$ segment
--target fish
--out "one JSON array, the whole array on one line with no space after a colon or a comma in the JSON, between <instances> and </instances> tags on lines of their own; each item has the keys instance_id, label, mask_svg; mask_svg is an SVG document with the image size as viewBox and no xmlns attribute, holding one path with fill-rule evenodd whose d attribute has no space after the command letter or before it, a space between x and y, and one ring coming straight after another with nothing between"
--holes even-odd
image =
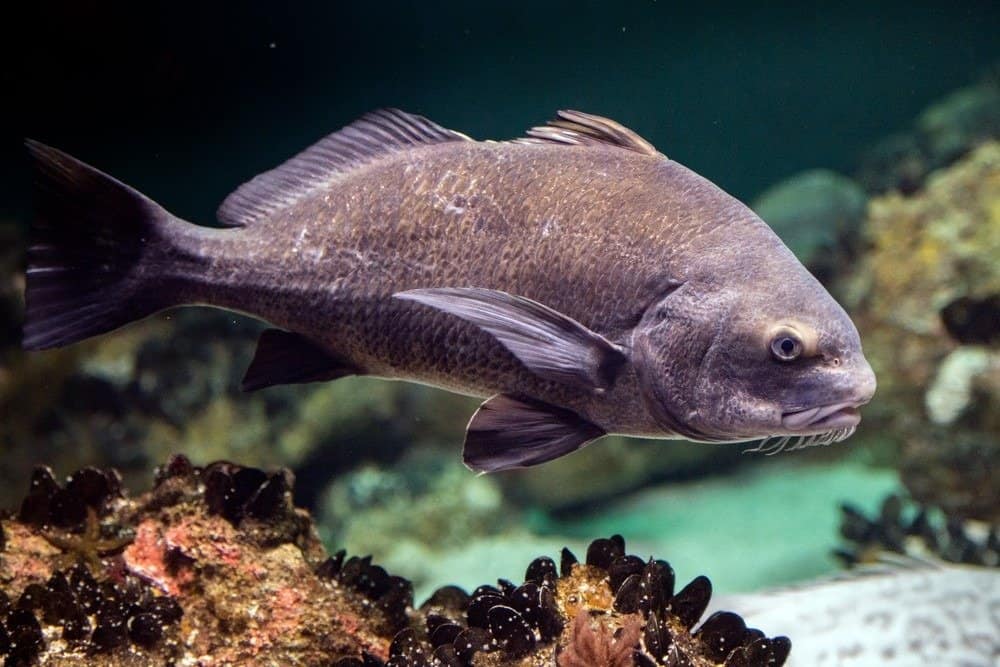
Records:
<instances>
[{"instance_id":1,"label":"fish","mask_svg":"<svg viewBox=\"0 0 1000 667\"><path fill-rule=\"evenodd\" d=\"M794 644L787 666L792 667L919 667L927 665L989 667L1000 663L1000 570L994 568L954 565L932 560L901 559L897 562L868 566L819 581L780 590L719 597L708 612L729 608L740 614L749 625L792 637Z\"/></svg>"},{"instance_id":2,"label":"fish","mask_svg":"<svg viewBox=\"0 0 1000 667\"><path fill-rule=\"evenodd\" d=\"M34 167L35 207L26 270L24 349L37 350L69 345L176 306L198 304L244 313L267 322L242 383L246 390L364 375L417 382L485 399L467 426L462 460L474 471L488 472L547 463L608 434L714 443L763 440L756 450L770 452L841 441L852 434L877 385L852 319L761 219L722 189L658 151L637 133L608 118L567 110L515 140L479 142L415 114L384 108L373 111L236 189L219 207L215 227L186 222L122 182L56 149L29 139L26 143Z\"/></svg>"}]
</instances>

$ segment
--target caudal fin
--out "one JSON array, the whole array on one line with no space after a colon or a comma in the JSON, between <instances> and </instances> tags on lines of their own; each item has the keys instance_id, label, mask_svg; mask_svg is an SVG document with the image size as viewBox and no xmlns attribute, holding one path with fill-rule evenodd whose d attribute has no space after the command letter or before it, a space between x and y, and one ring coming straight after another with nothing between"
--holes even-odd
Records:
<instances>
[{"instance_id":1,"label":"caudal fin","mask_svg":"<svg viewBox=\"0 0 1000 667\"><path fill-rule=\"evenodd\" d=\"M31 233L26 280L26 318L24 327L23 348L33 350L64 346L116 328L172 305L150 277L157 269L149 259L164 256L162 229L174 220L168 212L132 188L58 150L30 140L26 143L35 167L35 218Z\"/></svg>"}]
</instances>

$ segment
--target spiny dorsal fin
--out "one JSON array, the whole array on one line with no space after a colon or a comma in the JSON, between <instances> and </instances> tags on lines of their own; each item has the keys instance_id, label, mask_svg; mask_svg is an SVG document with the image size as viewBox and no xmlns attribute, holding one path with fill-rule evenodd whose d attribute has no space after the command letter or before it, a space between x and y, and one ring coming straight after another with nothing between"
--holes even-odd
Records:
<instances>
[{"instance_id":1,"label":"spiny dorsal fin","mask_svg":"<svg viewBox=\"0 0 1000 667\"><path fill-rule=\"evenodd\" d=\"M556 118L550 121L544 126L534 127L527 131L528 137L513 140L517 143L537 144L548 143L583 146L602 145L610 145L652 156L662 156L655 147L633 131L608 118L571 110L558 110Z\"/></svg>"},{"instance_id":2,"label":"spiny dorsal fin","mask_svg":"<svg viewBox=\"0 0 1000 667\"><path fill-rule=\"evenodd\" d=\"M381 109L369 113L342 129L326 137L276 168L261 174L239 187L224 200L217 213L220 224L228 226L243 226L268 217L318 188L329 184L342 174L396 152L416 146L459 141L472 141L465 135L445 128L421 116L407 113L397 109Z\"/></svg>"}]
</instances>

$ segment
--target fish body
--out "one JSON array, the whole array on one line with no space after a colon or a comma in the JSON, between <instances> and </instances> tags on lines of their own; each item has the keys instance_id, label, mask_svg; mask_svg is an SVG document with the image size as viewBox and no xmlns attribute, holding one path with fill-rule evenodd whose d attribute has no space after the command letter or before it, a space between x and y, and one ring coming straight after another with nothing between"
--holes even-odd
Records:
<instances>
[{"instance_id":1,"label":"fish body","mask_svg":"<svg viewBox=\"0 0 1000 667\"><path fill-rule=\"evenodd\" d=\"M675 162L665 163L613 147L582 151L558 146L503 143L455 142L410 150L348 175L336 188L324 189L288 207L276 217L238 231L200 230L192 258L212 258L205 270L193 270L189 299L255 314L286 330L312 332L317 342L372 375L413 380L484 398L499 393L516 392L575 409L613 432L666 436L644 408L635 376L620 378L607 395L542 379L532 373L490 335L454 316L391 297L396 293L419 288L474 286L522 295L566 315L612 341L625 341L650 305L667 294L675 283L704 278L705 265L695 261L729 225L744 224L742 245L721 244L736 274L750 243L774 250L787 272L802 280L812 280L762 222L697 214L692 207L716 208L734 200Z\"/></svg>"},{"instance_id":2,"label":"fish body","mask_svg":"<svg viewBox=\"0 0 1000 667\"><path fill-rule=\"evenodd\" d=\"M820 667L921 667L929 665L956 667L992 667L1000 663L1000 573L997 569L921 563L904 568L884 568L785 590L720 598L714 605L741 613L748 625L793 637L794 646L787 664L791 666Z\"/></svg>"},{"instance_id":3,"label":"fish body","mask_svg":"<svg viewBox=\"0 0 1000 667\"><path fill-rule=\"evenodd\" d=\"M480 471L539 463L566 453L605 433L720 441L793 434L841 438L856 424L856 407L870 399L875 383L850 319L759 218L712 183L659 153L637 135L607 119L570 112L518 142L477 142L421 118L393 110L373 113L235 191L218 211L223 228L201 227L179 220L137 192L56 150L31 144L41 178L36 238L29 256L25 346L39 348L66 344L173 305L199 303L246 312L277 327L263 335L244 384L249 388L362 374L415 381L489 399L473 419L466 442L466 462ZM774 360L775 339L798 346L790 360L813 359L807 367ZM92 284L68 288L69 276L86 277ZM95 227L80 229L80 216Z\"/></svg>"}]
</instances>

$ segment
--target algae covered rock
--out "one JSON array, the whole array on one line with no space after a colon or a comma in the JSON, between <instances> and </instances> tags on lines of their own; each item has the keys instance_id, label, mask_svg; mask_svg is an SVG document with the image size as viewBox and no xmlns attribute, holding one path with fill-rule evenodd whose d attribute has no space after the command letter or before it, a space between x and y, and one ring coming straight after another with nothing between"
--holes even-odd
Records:
<instances>
[{"instance_id":1,"label":"algae covered rock","mask_svg":"<svg viewBox=\"0 0 1000 667\"><path fill-rule=\"evenodd\" d=\"M64 485L57 483L47 468L38 468L17 515L2 522L6 541L0 556L0 600L9 600L15 612L0 614L5 631L31 637L31 643L4 648L10 664L69 664L75 660L95 660L104 665L149 665L206 661L212 664L253 664L261 659L291 665L319 665L333 657L365 651L385 656L389 643L383 636L400 630L413 598L408 582L381 577L370 563L352 564L353 576L331 566L306 513L291 506L292 477L286 470L270 473L222 462L199 468L178 456L160 470L153 490L132 499L122 488L117 472L87 468L73 474Z\"/></svg>"},{"instance_id":2,"label":"algae covered rock","mask_svg":"<svg viewBox=\"0 0 1000 667\"><path fill-rule=\"evenodd\" d=\"M118 472L86 467L59 484L46 467L37 469L17 514L0 521L0 654L11 665L69 665L83 660L104 665L229 664L467 667L487 665L574 665L588 656L605 655L608 641L628 665L781 665L789 655L790 641L748 628L738 615L723 611L701 622L713 590L704 575L681 587L668 562L629 555L620 536L592 541L583 562L564 548L558 565L548 556L528 563L522 584L502 579L469 592L450 585L437 590L417 608L411 582L374 564L371 558L326 553L308 515L291 504L294 479L287 469L268 472L223 461L200 467L179 455L158 470L152 490L133 498L124 490Z\"/></svg>"},{"instance_id":3,"label":"algae covered rock","mask_svg":"<svg viewBox=\"0 0 1000 667\"><path fill-rule=\"evenodd\" d=\"M1000 491L992 474L1000 461L1000 350L998 343L1000 304L1000 142L987 143L947 169L932 174L924 189L907 198L895 192L872 200L866 230L867 252L847 289L849 306L864 336L866 353L879 379L878 397L865 417L884 428L883 437L895 437L904 455L901 466L905 483L916 500L941 507L952 514L997 521Z\"/></svg>"},{"instance_id":4,"label":"algae covered rock","mask_svg":"<svg viewBox=\"0 0 1000 667\"><path fill-rule=\"evenodd\" d=\"M916 120L916 129L922 144L936 166L949 163L985 142L1000 137L1000 70L978 84L959 89L927 108Z\"/></svg>"}]
</instances>

